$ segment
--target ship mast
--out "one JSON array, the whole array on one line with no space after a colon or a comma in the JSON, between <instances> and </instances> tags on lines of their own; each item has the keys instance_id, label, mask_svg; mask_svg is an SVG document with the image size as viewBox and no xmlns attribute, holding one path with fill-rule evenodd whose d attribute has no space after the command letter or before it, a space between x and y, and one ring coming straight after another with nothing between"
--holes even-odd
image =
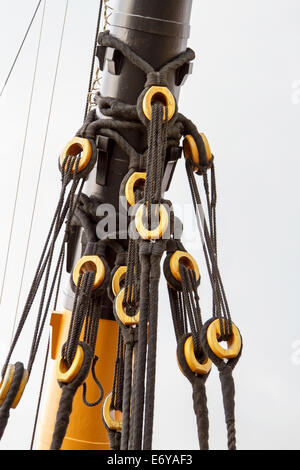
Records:
<instances>
[{"instance_id":1,"label":"ship mast","mask_svg":"<svg viewBox=\"0 0 300 470\"><path fill-rule=\"evenodd\" d=\"M189 25L193 0L112 0L104 1L105 15L110 33L127 45L154 68L158 69L186 49L190 29ZM108 137L100 135L96 142L98 155L97 164L89 176L84 191L86 195L106 204L111 204L115 207L119 220L124 220L127 224L127 216L119 202L120 185L128 171L128 157L124 151ZM145 86L145 75L115 48L98 45L97 54L102 72L101 87L101 96L114 98L133 106ZM78 390L74 400L72 414L62 449L95 450L110 448L106 430L100 419L100 404L90 408L83 404L81 394ZM112 311L112 304L107 296L105 313L100 321L95 353L100 359L95 367L97 376L100 380L106 396L112 387L118 330ZM40 427L38 449L49 449L61 392L57 382L56 367L53 361L52 369L49 373L49 386ZM57 360L66 336L74 301L74 291L68 285L62 312L54 312L51 319L52 333L51 358ZM68 271L72 272L80 256L82 237L77 229L68 242ZM189 67L184 66L179 70L169 72L169 89L178 101L181 86L185 77L189 72ZM138 152L142 152L146 144L145 137L135 130L126 131L126 139ZM167 188L179 155L173 154L166 165L163 190ZM90 401L98 397L98 388L90 374L87 380L87 387ZM108 253L108 264L113 268L113 259ZM128 240L120 240L126 250ZM106 118L101 113L97 110L98 117Z\"/></svg>"}]
</instances>

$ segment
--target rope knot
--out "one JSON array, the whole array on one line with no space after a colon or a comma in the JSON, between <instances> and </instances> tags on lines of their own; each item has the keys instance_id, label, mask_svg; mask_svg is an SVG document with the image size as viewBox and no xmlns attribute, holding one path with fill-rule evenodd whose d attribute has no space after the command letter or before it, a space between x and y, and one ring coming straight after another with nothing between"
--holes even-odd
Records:
<instances>
[{"instance_id":1,"label":"rope knot","mask_svg":"<svg viewBox=\"0 0 300 470\"><path fill-rule=\"evenodd\" d=\"M145 84L145 88L148 88L152 86L164 86L168 87L168 83L167 74L166 72L156 71L154 71L147 74L147 79Z\"/></svg>"}]
</instances>

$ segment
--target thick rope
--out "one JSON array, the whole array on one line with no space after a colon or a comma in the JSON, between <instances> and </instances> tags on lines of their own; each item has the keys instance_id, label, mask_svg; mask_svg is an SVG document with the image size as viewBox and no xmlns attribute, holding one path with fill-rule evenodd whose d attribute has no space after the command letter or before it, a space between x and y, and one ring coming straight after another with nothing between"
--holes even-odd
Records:
<instances>
[{"instance_id":1,"label":"thick rope","mask_svg":"<svg viewBox=\"0 0 300 470\"><path fill-rule=\"evenodd\" d=\"M65 196L68 183L70 180L70 173L73 163L73 159L69 160L66 169L62 174L62 187L60 196L42 252L30 290L17 328L15 333L4 365L2 371L3 376L8 364L25 324L44 275L44 281L40 303L34 331L28 366L27 368L30 373L36 354L48 313L48 310L58 274L61 260L62 252L60 254L57 266L56 266L45 309L44 304L45 298L55 246L59 234L67 213L74 209L70 206L73 196L78 185L78 181L74 179L69 194ZM64 240L61 248L63 251ZM43 308L45 314L42 316ZM74 178L76 174L75 170Z\"/></svg>"},{"instance_id":2,"label":"thick rope","mask_svg":"<svg viewBox=\"0 0 300 470\"><path fill-rule=\"evenodd\" d=\"M113 388L113 407L123 412L125 426L122 434L110 431L109 436L112 448L133 449L151 449L152 443L156 362L158 287L160 271L159 261L166 244L152 240L130 245L125 285L126 291L125 301L131 314L135 311L138 298L137 289L137 273L133 268L137 263L137 247L139 247L141 269L140 274L140 319L138 329L138 348L135 343L135 358L133 372L131 363L134 345L120 333L119 338ZM191 133L201 143L198 132L192 123L176 111L169 123L163 123L163 104L153 102L152 111L152 118L149 124L142 111L142 101L148 88L154 85L168 86L168 73L193 59L195 54L189 49L175 58L157 71L121 41L111 35L107 31L99 35L99 45L116 48L132 63L144 71L146 76L145 87L139 98L136 106L130 106L112 99L98 96L98 103L101 113L114 119L97 119L97 114L91 110L77 135L93 138L99 133L114 140L129 157L129 168L147 171L147 175L143 199L144 219L148 218L148 229L152 229L155 210L162 201L161 189L167 147L178 146L181 136ZM210 195L206 171L209 165L199 163L199 173L203 174L208 207L209 227L205 220L203 240L203 247L213 290L213 315L225 318L225 328L222 332L222 339L231 334L231 318L217 264L216 231L216 218L215 209L216 197L214 172L211 176L212 191ZM181 269L182 278L185 279L182 293L170 296L177 340L190 328L192 332L195 354L202 357L204 347L199 337L202 326L198 296L194 277L188 271ZM206 394L204 384L206 377L197 376L192 379L194 408L197 420L199 440L201 449L208 449L208 418ZM230 448L235 447L234 417L234 391L228 374L219 369L223 392L225 413L228 430L228 439ZM127 142L123 134L126 129L147 131L148 145L146 151L140 154ZM202 223L202 214L196 211L200 198L191 169L191 162L187 161L187 170L196 214ZM76 214L77 218L90 232L88 236L92 239L92 230L84 213L79 209ZM132 399L132 412L130 417L130 394ZM149 325L149 345L147 343L148 323ZM79 337L76 332L76 341L71 341L74 345Z\"/></svg>"},{"instance_id":3,"label":"thick rope","mask_svg":"<svg viewBox=\"0 0 300 470\"><path fill-rule=\"evenodd\" d=\"M141 268L141 279L140 290L141 294L140 301L140 314L138 340L138 348L136 360L136 366L135 370L136 374L136 385L134 390L133 405L134 424L133 435L133 449L137 450L142 448L143 421L144 411L145 378L147 347L147 326L149 315L150 300L149 293L149 279L151 266L149 258L146 256L140 256Z\"/></svg>"},{"instance_id":4,"label":"thick rope","mask_svg":"<svg viewBox=\"0 0 300 470\"><path fill-rule=\"evenodd\" d=\"M225 366L219 373L222 390L224 408L225 416L225 420L227 428L228 443L227 444L229 450L236 450L236 440L235 417L235 390L234 381L232 375L232 368L229 366Z\"/></svg>"},{"instance_id":5,"label":"thick rope","mask_svg":"<svg viewBox=\"0 0 300 470\"><path fill-rule=\"evenodd\" d=\"M208 450L209 427L207 403L205 384L208 375L198 375L191 370L187 362L184 349L186 340L192 335L195 358L202 361L205 357L201 343L200 334L202 327L202 322L198 291L198 285L200 281L196 282L196 277L194 272L183 264L179 263L179 268L181 283L176 282L173 286L172 275L170 271L170 259L176 250L185 251L183 246L179 240L170 240L168 243L168 250L166 259L164 265L164 272L167 279L170 284L168 289L173 322L177 344L177 357L182 371L191 383L193 390L193 403L197 424L199 443L201 450Z\"/></svg>"},{"instance_id":6,"label":"thick rope","mask_svg":"<svg viewBox=\"0 0 300 470\"><path fill-rule=\"evenodd\" d=\"M122 407L122 424L121 447L120 445L121 450L127 450L129 445L130 429L130 422L131 418L130 414L131 408L132 378L132 363L134 347L137 341L136 334L137 330L132 328L128 328L124 327L122 330L123 335L125 344L124 372L123 394Z\"/></svg>"},{"instance_id":7,"label":"thick rope","mask_svg":"<svg viewBox=\"0 0 300 470\"><path fill-rule=\"evenodd\" d=\"M144 439L143 444L143 450L151 450L152 446L153 423L154 415L155 380L156 374L156 358L157 336L158 314L158 290L160 275L160 262L163 251L158 252L160 253L153 253L150 257L151 268L150 277L149 292L151 296L151 307L149 317L149 339L147 361L147 367L145 407ZM143 251L143 247L141 247L141 257Z\"/></svg>"},{"instance_id":8,"label":"thick rope","mask_svg":"<svg viewBox=\"0 0 300 470\"><path fill-rule=\"evenodd\" d=\"M209 448L208 442L209 434L209 424L207 402L206 390L205 385L206 377L201 376L197 376L196 375L192 384L193 390L193 405L197 423L198 436L200 448L202 450L208 450Z\"/></svg>"},{"instance_id":9,"label":"thick rope","mask_svg":"<svg viewBox=\"0 0 300 470\"><path fill-rule=\"evenodd\" d=\"M69 383L58 383L62 389L62 394L60 399L58 411L57 411L55 427L52 439L50 450L58 450L61 448L68 426L72 409L74 397L78 389L84 382L89 372L93 356L91 349L86 343L80 342L80 346L83 348L84 354L83 364L77 376Z\"/></svg>"},{"instance_id":10,"label":"thick rope","mask_svg":"<svg viewBox=\"0 0 300 470\"><path fill-rule=\"evenodd\" d=\"M110 449L116 451L120 450L121 434L121 433L117 431L113 431L109 430L108 433Z\"/></svg>"},{"instance_id":11,"label":"thick rope","mask_svg":"<svg viewBox=\"0 0 300 470\"><path fill-rule=\"evenodd\" d=\"M5 399L3 403L0 408L0 440L2 437L4 432L7 425L10 414L10 410L13 403L19 390L20 384L21 383L24 371L24 367L22 363L18 362L15 365L15 370L13 380L10 386Z\"/></svg>"}]
</instances>

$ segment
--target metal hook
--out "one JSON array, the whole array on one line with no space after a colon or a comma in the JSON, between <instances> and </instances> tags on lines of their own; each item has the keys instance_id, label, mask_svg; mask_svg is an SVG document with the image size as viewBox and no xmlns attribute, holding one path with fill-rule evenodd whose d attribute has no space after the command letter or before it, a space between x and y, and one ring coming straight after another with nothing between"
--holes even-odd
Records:
<instances>
[{"instance_id":1,"label":"metal hook","mask_svg":"<svg viewBox=\"0 0 300 470\"><path fill-rule=\"evenodd\" d=\"M86 396L86 392L87 386L85 381L83 384L83 392L82 396L84 404L87 406L92 407L97 405L102 401L104 394L104 390L96 375L95 370L95 365L99 358L95 355L93 361L91 370L93 378L100 391L100 395L98 399L96 401L92 402L88 402Z\"/></svg>"}]
</instances>

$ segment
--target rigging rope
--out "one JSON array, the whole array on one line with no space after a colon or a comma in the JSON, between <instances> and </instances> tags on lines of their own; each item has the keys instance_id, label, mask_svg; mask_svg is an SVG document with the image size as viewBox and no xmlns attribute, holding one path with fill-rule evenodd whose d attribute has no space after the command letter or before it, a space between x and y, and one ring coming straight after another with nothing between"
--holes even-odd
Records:
<instances>
[{"instance_id":1,"label":"rigging rope","mask_svg":"<svg viewBox=\"0 0 300 470\"><path fill-rule=\"evenodd\" d=\"M28 295L20 321L9 350L6 361L3 368L3 376L13 351L20 335L31 308L44 275L45 275L44 282L36 324L28 368L29 372L31 370L46 318L60 268L64 250L65 240L62 243L58 260L45 309L44 317L42 317L46 292L47 288L55 245L62 226L68 212L71 214L74 212L74 205L76 205L76 199L74 200L74 195L80 180L76 179L77 173L76 169L71 180L72 184L68 195L66 195L66 190L70 180L71 171L73 164L78 165L79 159L73 157L73 159L68 159L66 169L62 168L62 186L59 199L50 228L38 265L31 288ZM65 233L68 231L68 223L66 226Z\"/></svg>"},{"instance_id":2,"label":"rigging rope","mask_svg":"<svg viewBox=\"0 0 300 470\"><path fill-rule=\"evenodd\" d=\"M168 244L168 254L164 263L164 270L165 276L168 282L168 290L175 334L177 342L177 359L181 370L191 383L193 390L193 397L194 409L197 420L198 433L200 449L204 450L208 450L208 430L209 426L206 394L205 385L210 369L210 364L205 356L200 339L200 335L202 328L202 320L198 294L197 290L200 282L200 274L195 261L186 252L180 241L170 240ZM183 260L185 260L186 264L179 264L179 271L180 283L173 278L170 266L171 259L180 251ZM192 347L189 351L194 359L191 369L190 354L188 357L186 349L191 344L190 340L192 340ZM187 260L191 263L188 268Z\"/></svg>"},{"instance_id":3,"label":"rigging rope","mask_svg":"<svg viewBox=\"0 0 300 470\"><path fill-rule=\"evenodd\" d=\"M194 409L197 423L200 449L208 449L208 415L205 385L212 363L218 367L221 384L229 449L236 449L234 402L235 393L232 372L241 355L242 341L239 332L232 321L217 261L216 206L216 186L213 159L206 141L191 121L178 112L175 99L168 88L168 75L194 59L194 51L188 49L163 66L160 70L156 70L119 39L105 31L97 38L102 47L114 47L146 75L145 87L135 105L128 105L112 98L96 95L96 103L105 118L98 119L96 110L90 110L81 128L67 149L61 164L62 188L58 204L26 304L2 374L10 370L8 362L21 332L44 274L44 283L27 370L29 376L36 355L55 286L61 275L66 243L73 227L83 228L82 247L83 255L73 270L74 302L67 339L62 347L58 370L58 382L62 390L52 442L51 449L60 449L67 430L75 392L83 384L83 401L88 406L95 406L103 399L103 388L95 373L95 349L100 318L105 310L108 282L112 278L112 286L108 291L114 305L114 314L119 326L119 336L112 392L103 402L103 418L112 449L151 449L153 432L158 314L158 292L161 256L167 251L164 270L167 281L176 340L178 361L182 371L192 384ZM80 172L83 155L79 156L78 144L82 151L88 145L95 149L95 139L99 134L113 140L128 156L129 170L120 188L120 196L126 195L125 206L134 206L135 212L129 216L135 221L135 238L130 224L128 249L126 254L115 240L98 240L96 233L95 207L102 201L82 193L83 183L96 162L96 153L92 152L93 159L85 171ZM177 148L183 136L187 175L213 294L212 317L203 324L197 288L200 282L200 272L194 259L186 252L177 235L176 226L179 222L174 215L171 203L163 199L162 187L167 151L173 147ZM45 301L55 243L63 223L67 217L65 233L45 307ZM125 139L127 129L140 130L143 137L147 137L147 147L139 154ZM87 400L85 381L90 371L99 389L99 398L92 403ZM124 268L116 287L106 260L108 248L115 250L115 275L120 267ZM202 175L207 205L208 223L202 205L194 174ZM0 407L0 424L2 418L5 428L13 398L9 393ZM128 179L136 178L131 194L127 186ZM72 184L68 196L65 190L70 180ZM220 341L228 341L227 350L220 345ZM9 388L16 389L14 378ZM210 185L207 175L209 169L211 173ZM18 387L20 378L15 374ZM19 363L12 367L17 371Z\"/></svg>"},{"instance_id":4,"label":"rigging rope","mask_svg":"<svg viewBox=\"0 0 300 470\"><path fill-rule=\"evenodd\" d=\"M31 439L30 448L30 450L33 450L34 443L36 432L39 414L40 407L41 405L42 393L46 375L46 371L47 367L48 359L50 348L50 337L49 337L47 345L47 347L44 360L44 364L42 373L42 377L40 386L39 391L38 401L35 414L35 418L33 428Z\"/></svg>"},{"instance_id":5,"label":"rigging rope","mask_svg":"<svg viewBox=\"0 0 300 470\"><path fill-rule=\"evenodd\" d=\"M143 207L143 216L148 215L148 225L151 221L152 214L157 215L157 210L151 213L151 203L160 203L161 176L162 170L160 152L165 156L164 146L169 147L174 141L177 146L181 135L192 138L197 148L198 160L187 154L187 172L197 219L213 293L213 321L217 318L220 334L216 329L212 337L215 345L220 341L240 338L239 334L234 330L223 285L217 263L216 228L216 215L215 208L216 202L215 179L212 157L209 153L203 136L199 134L194 124L178 112L168 125L166 145L164 142L161 124L156 124L156 108L160 104L153 103L151 107L152 117L148 129L148 153L140 155L130 146L119 132L126 128L140 129L140 120L144 126L148 127L144 114L140 110L148 89L156 85L167 86L167 71L176 68L193 58L193 53L189 50L164 67L159 72L155 71L123 43L106 32L99 39L101 45L116 48L129 60L147 74L146 88L139 98L136 106L129 106L112 99L98 96L98 103L101 113L114 118L114 120L97 119L95 113L91 112L77 135L93 138L99 133L113 139L129 156L129 168L138 171L146 171L146 175ZM141 277L138 330L138 346L135 361L137 379L133 378L131 429L128 433L128 417L126 417L126 429L121 442L122 448L137 449L151 449L153 414L153 387L155 372L156 326L156 286L151 287L151 301L149 296L151 252L155 247L159 248L160 240L153 240L150 235L151 244L145 240L140 241ZM199 312L196 299L190 296L189 291L195 288L193 279L186 273L181 272L186 285L181 302L185 312L184 316L185 332L189 321L193 339L195 354L199 356L201 350L219 367L224 401L225 416L228 429L228 449L235 448L233 409L233 389L229 379L230 374L223 359L216 360L212 345L205 340L203 331L208 332L210 324L215 328L215 323L208 321L203 327L199 317ZM208 418L204 385L209 368L196 374L198 380L192 381L194 406L197 420L201 448L208 448ZM209 224L207 224L193 172L195 168L198 174L202 175L206 194ZM241 355L241 343L235 344L234 358L227 362L233 366ZM149 347L152 352L148 354L147 377L145 379L147 350L146 333L149 328ZM208 184L207 171L211 167L211 193ZM114 448L120 444L115 432L115 440ZM195 359L200 371L203 364ZM147 224L144 216L140 225ZM127 266L128 274L133 267ZM148 256L143 258L143 249ZM118 306L118 295L115 301ZM193 310L196 316L193 321ZM111 438L112 428L109 432ZM129 433L129 443L127 447Z\"/></svg>"},{"instance_id":6,"label":"rigging rope","mask_svg":"<svg viewBox=\"0 0 300 470\"><path fill-rule=\"evenodd\" d=\"M100 74L100 66L97 67L94 79L93 78L93 74L95 66L96 54L97 44L97 40L100 29L101 18L103 7L103 1L104 3L104 21L103 30L104 32L109 24L108 19L112 13L113 9L109 4L109 0L100 0L100 4L99 9L96 30L96 34L95 38L93 54L92 63L90 74L90 79L89 83L87 99L85 111L85 119L87 114L92 108L95 104L94 101L94 97L95 93L99 90L101 77ZM108 14L108 10L112 10L109 12Z\"/></svg>"},{"instance_id":7,"label":"rigging rope","mask_svg":"<svg viewBox=\"0 0 300 470\"><path fill-rule=\"evenodd\" d=\"M92 94L97 90L96 86L100 79L99 76L100 68L98 67L96 71L96 76L93 81L93 73L95 65L96 55L97 39L99 32L100 28L100 24L103 6L103 0L101 0L98 12L95 40L94 44L92 61L90 73L90 77L88 89L88 93L86 103L86 107L84 117L85 118L92 105ZM31 448L32 450L35 437L36 429L40 408L40 404L44 382L44 378L46 370L49 351L49 344L48 346L44 366L42 379L40 389L39 400L36 412L35 418L35 422L32 435L31 444ZM56 298L54 304L54 311L56 307L59 291L60 282L62 274L63 266L63 259L61 265L61 269L58 282L57 289ZM107 0L104 0L105 4L105 19L104 30L106 29L107 23L106 17L107 17L106 11L108 7ZM86 392L86 387L84 382L83 387L83 399L85 404L89 405L85 398ZM98 400L99 402L103 397L103 393L102 385L98 382L99 389L102 391ZM93 370L93 374L95 382L97 382L97 378L95 377L94 368ZM98 403L92 403L93 406Z\"/></svg>"},{"instance_id":8,"label":"rigging rope","mask_svg":"<svg viewBox=\"0 0 300 470\"><path fill-rule=\"evenodd\" d=\"M35 18L41 4L41 0L39 0L35 10L28 27L26 31L22 41L16 55L5 81L0 93L0 99L2 95L7 84L9 80L16 63L22 49L27 37Z\"/></svg>"},{"instance_id":9,"label":"rigging rope","mask_svg":"<svg viewBox=\"0 0 300 470\"><path fill-rule=\"evenodd\" d=\"M98 12L96 31L91 68L90 73L90 77L88 89L89 91L87 96L85 113L83 118L86 118L87 112L90 111L92 104L92 94L97 90L96 85L100 80L99 76L100 68L98 67L96 71L96 77L93 81L93 72L94 70L96 57L97 39L99 33L100 27L101 16L103 7L103 0L101 0ZM33 429L31 444L31 449L33 448L34 438L35 440L36 427L38 419L40 407L40 404L44 382L44 378L46 370L49 351L49 343L48 346L44 366L43 374L40 389L40 393L39 402L36 411L34 428ZM86 397L86 385L87 384L83 383L83 399L84 403L88 406L94 406L103 399L103 389L101 384L95 375L94 367L98 358L95 355L92 371L93 377L99 388L101 392L99 397L97 401L91 404L87 402ZM58 298L60 282L61 280L64 259L62 259L61 264L61 269L59 275L59 280L57 286L57 291L53 309L55 310ZM106 29L107 23L107 9L110 8L107 4L107 0L104 0L105 17L104 30Z\"/></svg>"},{"instance_id":10,"label":"rigging rope","mask_svg":"<svg viewBox=\"0 0 300 470\"><path fill-rule=\"evenodd\" d=\"M103 4L103 0L100 0L100 4L98 14L96 30L96 34L95 36L93 52L92 61L90 72L90 76L88 90L86 105L84 117L85 119L88 112L89 110L90 112L92 101L92 94L95 89L95 86L99 79L98 77L99 69L98 67L96 73L96 78L93 82L93 75L95 64L96 58L97 40L100 29L100 24L102 12Z\"/></svg>"},{"instance_id":11,"label":"rigging rope","mask_svg":"<svg viewBox=\"0 0 300 470\"><path fill-rule=\"evenodd\" d=\"M9 364L10 359L20 336L31 309L38 290L44 277L44 281L33 335L31 348L29 354L27 369L24 369L22 381L19 385L20 389L16 389L16 394L13 401L13 408L18 404L31 373L32 368L38 349L48 314L49 308L57 280L60 276L62 260L69 229L71 219L78 201L78 196L88 173L83 173L81 182L77 172L80 161L80 157L74 156L70 157L66 156L63 161L61 168L62 178L62 187L58 203L34 278L33 282L28 295L21 318L2 370L3 383L8 385L1 387L0 408L0 420L4 415L3 426L6 426L8 417L6 403L6 398L11 389L16 371L16 365ZM48 287L55 246L60 231L67 216L68 216L65 232L58 259L49 290ZM68 194L66 194L67 187L71 181L72 184ZM79 187L78 195L75 198L75 191ZM0 433L3 433L4 429L2 426Z\"/></svg>"},{"instance_id":12,"label":"rigging rope","mask_svg":"<svg viewBox=\"0 0 300 470\"><path fill-rule=\"evenodd\" d=\"M30 220L29 232L28 234L25 253L23 264L20 284L18 294L13 327L13 331L12 336L14 333L16 320L18 313L19 306L23 284L25 271L31 238L32 231L34 220L37 201L41 178L42 171L44 160L45 152L48 139L48 134L50 122L52 114L52 109L55 92L58 73L60 62L63 41L65 29L67 15L69 3L69 0L66 0L62 27L59 46L54 77L51 94L50 101L49 109L47 119L46 127L43 144L40 161L37 181L34 198L33 207Z\"/></svg>"},{"instance_id":13,"label":"rigging rope","mask_svg":"<svg viewBox=\"0 0 300 470\"><path fill-rule=\"evenodd\" d=\"M98 358L95 354L96 343L100 319L104 308L103 295L106 291L108 284L110 272L105 257L105 244L89 240L85 249L85 254L78 263L75 269L76 275L73 279L75 284L75 295L70 324L66 341L62 347L59 365L58 382L62 389L62 393L56 418L55 428L51 445L51 449L60 449L66 432L72 407L73 399L78 388L83 384L83 402L89 407L98 405L103 397L103 387L96 376L95 367ZM86 397L86 386L85 381L90 370L94 380L99 390L99 398L93 402L89 402ZM103 274L99 280L99 273ZM88 238L88 232L84 233ZM75 368L76 372L71 372Z\"/></svg>"},{"instance_id":14,"label":"rigging rope","mask_svg":"<svg viewBox=\"0 0 300 470\"><path fill-rule=\"evenodd\" d=\"M40 47L45 15L46 0L44 0L44 4L42 14L40 30L38 39L38 43L36 55L35 60L34 70L31 89L28 109L24 136L19 168L18 171L17 183L16 190L13 207L12 216L10 227L8 243L6 252L6 256L4 264L4 268L0 294L0 305L1 303L4 289L6 278L9 256L10 256L11 244L16 212L17 203L19 196L19 190L24 158L26 144L27 140L28 130L30 119L32 105L33 95L35 87L37 70L38 63L40 52Z\"/></svg>"}]
</instances>

